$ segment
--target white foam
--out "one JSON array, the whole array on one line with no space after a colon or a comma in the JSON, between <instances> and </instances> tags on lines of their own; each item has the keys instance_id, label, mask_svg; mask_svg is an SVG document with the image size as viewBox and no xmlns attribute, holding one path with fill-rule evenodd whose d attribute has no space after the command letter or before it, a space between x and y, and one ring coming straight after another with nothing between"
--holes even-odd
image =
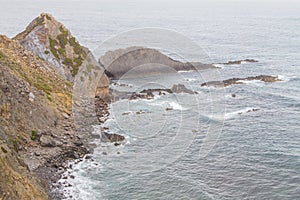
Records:
<instances>
[{"instance_id":1,"label":"white foam","mask_svg":"<svg viewBox=\"0 0 300 200\"><path fill-rule=\"evenodd\" d=\"M277 75L278 79L279 79L284 82L287 82L294 78L297 78L297 76L289 76L281 75Z\"/></svg>"},{"instance_id":2,"label":"white foam","mask_svg":"<svg viewBox=\"0 0 300 200\"><path fill-rule=\"evenodd\" d=\"M173 109L178 110L183 110L183 107L179 104L176 102L170 102L169 104Z\"/></svg>"},{"instance_id":3,"label":"white foam","mask_svg":"<svg viewBox=\"0 0 300 200\"><path fill-rule=\"evenodd\" d=\"M185 80L189 82L195 81L198 79L193 78L189 78Z\"/></svg>"},{"instance_id":4,"label":"white foam","mask_svg":"<svg viewBox=\"0 0 300 200\"><path fill-rule=\"evenodd\" d=\"M260 108L248 107L246 108L231 112L225 114L225 119L231 119L246 113L253 112L258 109Z\"/></svg>"},{"instance_id":5,"label":"white foam","mask_svg":"<svg viewBox=\"0 0 300 200\"><path fill-rule=\"evenodd\" d=\"M262 83L262 81L258 80L241 80L237 81L238 83L251 84L257 85Z\"/></svg>"},{"instance_id":6,"label":"white foam","mask_svg":"<svg viewBox=\"0 0 300 200\"><path fill-rule=\"evenodd\" d=\"M225 65L223 64L213 64L214 67L215 65L215 67L223 69Z\"/></svg>"},{"instance_id":7,"label":"white foam","mask_svg":"<svg viewBox=\"0 0 300 200\"><path fill-rule=\"evenodd\" d=\"M189 70L182 70L178 71L178 73L187 73L192 71Z\"/></svg>"},{"instance_id":8,"label":"white foam","mask_svg":"<svg viewBox=\"0 0 300 200\"><path fill-rule=\"evenodd\" d=\"M174 110L183 110L187 109L183 107L177 102L173 101L169 102L171 101L163 101L159 102L154 102L150 103L150 105L163 107L164 109L172 107L171 108Z\"/></svg>"}]
</instances>

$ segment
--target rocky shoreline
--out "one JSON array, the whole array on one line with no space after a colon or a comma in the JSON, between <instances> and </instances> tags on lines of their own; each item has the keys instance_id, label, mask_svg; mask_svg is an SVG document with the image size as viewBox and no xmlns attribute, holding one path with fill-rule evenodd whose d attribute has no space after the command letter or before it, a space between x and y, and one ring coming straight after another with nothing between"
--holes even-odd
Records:
<instances>
[{"instance_id":1,"label":"rocky shoreline","mask_svg":"<svg viewBox=\"0 0 300 200\"><path fill-rule=\"evenodd\" d=\"M48 183L49 187L49 198L53 200L58 200L62 199L66 197L63 190L66 187L70 187L72 186L66 180L74 177L65 174L72 169L72 163L78 163L86 159L91 159L91 156L87 156L93 151L91 148L87 149L83 141L78 136L74 137L70 137L71 134L66 133L65 136L59 139L71 140L71 145L63 147L61 151L57 154L52 155L52 157L43 165L34 170L37 175ZM96 96L95 100L96 114L100 124L104 123L109 117L108 103ZM124 137L116 134L110 134L105 137L109 139L104 142L117 142L125 139ZM65 132L70 127L69 131L75 132L76 131L73 126L73 124L71 121L70 126L64 125ZM105 133L101 131L101 136ZM59 181L63 179L65 181Z\"/></svg>"}]
</instances>

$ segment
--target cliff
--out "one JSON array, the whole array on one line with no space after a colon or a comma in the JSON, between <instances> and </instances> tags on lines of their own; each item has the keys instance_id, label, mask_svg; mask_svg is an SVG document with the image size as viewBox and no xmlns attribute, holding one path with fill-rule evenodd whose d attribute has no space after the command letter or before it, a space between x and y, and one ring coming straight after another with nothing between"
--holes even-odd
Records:
<instances>
[{"instance_id":1,"label":"cliff","mask_svg":"<svg viewBox=\"0 0 300 200\"><path fill-rule=\"evenodd\" d=\"M124 49L120 49L112 51L109 51L104 55L99 58L99 63L103 65L106 70L106 73L109 77L117 79L125 75L132 76L141 76L158 74L165 73L173 73L178 71L201 70L210 68L214 68L216 67L210 64L205 64L198 62L190 63L186 63L174 60L155 49L148 48L142 47L131 47Z\"/></svg>"},{"instance_id":2,"label":"cliff","mask_svg":"<svg viewBox=\"0 0 300 200\"><path fill-rule=\"evenodd\" d=\"M29 169L33 170L46 161L42 158L36 158L32 155L41 145L37 137L39 129L43 131L53 129L57 129L58 124L63 117L64 113L71 114L71 83L65 80L56 74L51 65L23 48L20 44L4 36L0 36L0 66L1 70L0 77L0 131L0 149L0 167L1 171L0 180L0 194L2 194L4 199L47 199L47 191L44 183L38 181ZM26 157L31 159L25 159Z\"/></svg>"},{"instance_id":3,"label":"cliff","mask_svg":"<svg viewBox=\"0 0 300 200\"><path fill-rule=\"evenodd\" d=\"M13 39L0 35L0 149L0 199L62 199L62 194L56 188L55 183L66 168L68 159L82 158L88 152L83 143L83 137L88 138L88 134L84 136L79 134L75 127L74 118L72 110L73 86L77 74L79 78L91 69L97 69L97 72L104 72L104 68L99 64L89 50L81 45L61 23L56 21L50 14L43 13L27 26L26 30L19 34ZM103 73L95 83L93 94L97 99L109 96L109 78ZM98 115L101 116L107 113L107 104L101 100L103 109L98 111Z\"/></svg>"}]
</instances>

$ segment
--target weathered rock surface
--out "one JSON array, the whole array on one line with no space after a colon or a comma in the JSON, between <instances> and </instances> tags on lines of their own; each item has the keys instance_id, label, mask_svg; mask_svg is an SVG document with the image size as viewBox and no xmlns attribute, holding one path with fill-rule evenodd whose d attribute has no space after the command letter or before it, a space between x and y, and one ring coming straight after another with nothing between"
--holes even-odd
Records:
<instances>
[{"instance_id":1,"label":"weathered rock surface","mask_svg":"<svg viewBox=\"0 0 300 200\"><path fill-rule=\"evenodd\" d=\"M142 47L130 47L125 49L120 49L113 51L108 52L104 55L99 58L99 62L104 66L106 70L106 74L111 78L117 79L125 75L128 76L143 76L156 74L169 73L174 73L178 71L197 70L212 68L215 68L215 66L208 64L204 64L199 62L191 63L185 63L178 61L174 60L171 58L154 49ZM168 67L161 67L166 66Z\"/></svg>"},{"instance_id":2,"label":"weathered rock surface","mask_svg":"<svg viewBox=\"0 0 300 200\"><path fill-rule=\"evenodd\" d=\"M40 138L40 143L42 147L55 147L57 144L54 138L48 135L42 135Z\"/></svg>"},{"instance_id":3,"label":"weathered rock surface","mask_svg":"<svg viewBox=\"0 0 300 200\"><path fill-rule=\"evenodd\" d=\"M265 82L272 82L281 81L277 76L259 75L259 76L243 78L234 78L222 81L214 81L203 83L201 85L202 87L205 86L221 87L225 87L236 84L241 84L245 83L242 81L250 81L257 80Z\"/></svg>"}]
</instances>

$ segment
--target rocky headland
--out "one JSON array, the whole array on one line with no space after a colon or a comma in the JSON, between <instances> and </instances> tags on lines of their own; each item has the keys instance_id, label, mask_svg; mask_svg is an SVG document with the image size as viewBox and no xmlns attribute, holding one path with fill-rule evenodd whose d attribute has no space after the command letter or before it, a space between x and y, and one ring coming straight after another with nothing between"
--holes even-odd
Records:
<instances>
[{"instance_id":1,"label":"rocky headland","mask_svg":"<svg viewBox=\"0 0 300 200\"><path fill-rule=\"evenodd\" d=\"M177 61L163 54L159 50L143 47L129 47L125 49L120 49L112 51L109 51L104 55L99 58L99 63L105 67L107 76L114 79L118 79L124 76L124 75L129 78L132 77L151 75L157 75L165 73L174 73L180 71L201 70L205 69L216 68L213 64L205 64L198 62L188 63Z\"/></svg>"}]
</instances>

